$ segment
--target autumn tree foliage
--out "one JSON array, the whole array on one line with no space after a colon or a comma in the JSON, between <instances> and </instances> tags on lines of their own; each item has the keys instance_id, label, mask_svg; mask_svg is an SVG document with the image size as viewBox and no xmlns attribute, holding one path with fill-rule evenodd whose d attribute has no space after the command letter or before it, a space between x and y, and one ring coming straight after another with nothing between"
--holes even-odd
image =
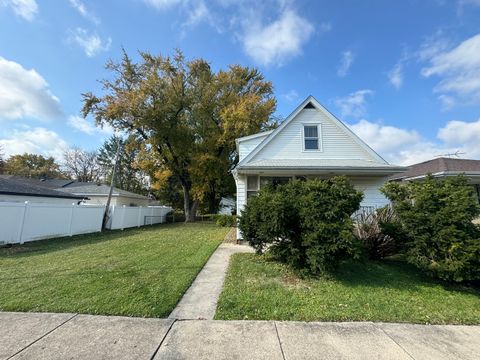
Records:
<instances>
[{"instance_id":1,"label":"autumn tree foliage","mask_svg":"<svg viewBox=\"0 0 480 360\"><path fill-rule=\"evenodd\" d=\"M157 182L158 187L173 178L182 188L186 221L193 221L200 201L208 199L218 201L227 181L232 181L230 172L235 161L235 139L270 127L270 118L276 106L271 82L266 81L257 69L233 65L224 70L214 71L208 62L202 59L187 60L179 50L173 57L140 53L140 59L137 63L125 53L120 63L110 62L105 66L111 73L111 78L102 81L104 93L100 96L89 93L83 94L84 100L83 115L93 114L97 124L109 124L117 130L124 132L135 138L140 152L141 165Z\"/></svg>"},{"instance_id":2,"label":"autumn tree foliage","mask_svg":"<svg viewBox=\"0 0 480 360\"><path fill-rule=\"evenodd\" d=\"M45 157L39 154L25 153L10 156L7 160L4 161L3 170L5 174L14 175L23 177L43 179L44 178L61 178L64 176L60 170L60 167L53 157Z\"/></svg>"}]
</instances>

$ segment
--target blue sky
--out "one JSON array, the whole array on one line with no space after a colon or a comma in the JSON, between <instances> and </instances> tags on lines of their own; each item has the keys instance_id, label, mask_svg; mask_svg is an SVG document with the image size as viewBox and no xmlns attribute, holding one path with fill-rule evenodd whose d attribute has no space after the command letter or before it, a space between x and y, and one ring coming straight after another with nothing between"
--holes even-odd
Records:
<instances>
[{"instance_id":1,"label":"blue sky","mask_svg":"<svg viewBox=\"0 0 480 360\"><path fill-rule=\"evenodd\" d=\"M409 164L447 153L462 152L461 157L480 159L480 0L331 1L245 0L124 0L120 1L66 0L0 0L0 143L6 156L27 151L60 157L63 149L74 145L95 150L111 133L111 128L97 129L91 119L80 118L81 92L101 90L97 80L107 76L103 66L108 59L119 59L122 46L134 57L138 50L169 55L178 47L190 58L203 57L217 70L234 63L258 67L267 79L272 81L278 102L277 115L285 117L310 93L392 163Z\"/></svg>"}]
</instances>

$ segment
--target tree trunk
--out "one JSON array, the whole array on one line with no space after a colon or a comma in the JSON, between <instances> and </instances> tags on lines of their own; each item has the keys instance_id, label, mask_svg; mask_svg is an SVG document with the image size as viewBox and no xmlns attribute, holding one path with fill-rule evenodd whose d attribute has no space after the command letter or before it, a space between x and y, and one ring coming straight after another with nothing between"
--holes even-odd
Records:
<instances>
[{"instance_id":1,"label":"tree trunk","mask_svg":"<svg viewBox=\"0 0 480 360\"><path fill-rule=\"evenodd\" d=\"M206 195L207 199L208 213L210 214L214 214L216 213L218 209L218 205L216 201L216 195L217 195L214 183L209 185L209 190Z\"/></svg>"},{"instance_id":2,"label":"tree trunk","mask_svg":"<svg viewBox=\"0 0 480 360\"><path fill-rule=\"evenodd\" d=\"M190 188L189 184L181 180L184 198L184 204L185 222L193 222L195 221L195 217L198 205L198 201L192 201L190 194Z\"/></svg>"}]
</instances>

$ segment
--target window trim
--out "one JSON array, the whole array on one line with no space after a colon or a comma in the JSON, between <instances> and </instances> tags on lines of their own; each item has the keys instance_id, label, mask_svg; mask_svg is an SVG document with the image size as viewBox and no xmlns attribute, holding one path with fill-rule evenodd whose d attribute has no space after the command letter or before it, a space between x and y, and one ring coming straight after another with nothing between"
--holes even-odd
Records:
<instances>
[{"instance_id":1,"label":"window trim","mask_svg":"<svg viewBox=\"0 0 480 360\"><path fill-rule=\"evenodd\" d=\"M260 189L260 176L258 175L247 175L246 180L246 187L245 185L246 193L246 198L248 201L249 195L250 192L254 197L256 194ZM257 180L256 181L257 188L256 189L250 188L249 187L248 181L248 177L256 177Z\"/></svg>"},{"instance_id":2,"label":"window trim","mask_svg":"<svg viewBox=\"0 0 480 360\"><path fill-rule=\"evenodd\" d=\"M301 131L302 135L302 152L323 152L323 145L322 128L321 123L302 123ZM306 149L305 146L305 140L311 140L316 138L310 138L312 137L305 138L305 127L307 126L316 126L317 128L317 140L318 148L316 149Z\"/></svg>"}]
</instances>

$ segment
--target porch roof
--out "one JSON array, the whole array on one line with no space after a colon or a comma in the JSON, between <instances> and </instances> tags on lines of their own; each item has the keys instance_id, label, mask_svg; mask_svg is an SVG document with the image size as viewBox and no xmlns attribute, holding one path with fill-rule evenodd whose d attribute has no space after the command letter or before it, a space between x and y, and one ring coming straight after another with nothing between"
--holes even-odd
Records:
<instances>
[{"instance_id":1,"label":"porch roof","mask_svg":"<svg viewBox=\"0 0 480 360\"><path fill-rule=\"evenodd\" d=\"M238 173L249 174L258 173L261 171L265 171L269 173L278 173L285 172L289 174L294 173L314 174L319 173L350 173L373 174L392 174L404 171L408 168L406 167L358 159L264 159L253 161L241 166L237 166L236 170Z\"/></svg>"}]
</instances>

